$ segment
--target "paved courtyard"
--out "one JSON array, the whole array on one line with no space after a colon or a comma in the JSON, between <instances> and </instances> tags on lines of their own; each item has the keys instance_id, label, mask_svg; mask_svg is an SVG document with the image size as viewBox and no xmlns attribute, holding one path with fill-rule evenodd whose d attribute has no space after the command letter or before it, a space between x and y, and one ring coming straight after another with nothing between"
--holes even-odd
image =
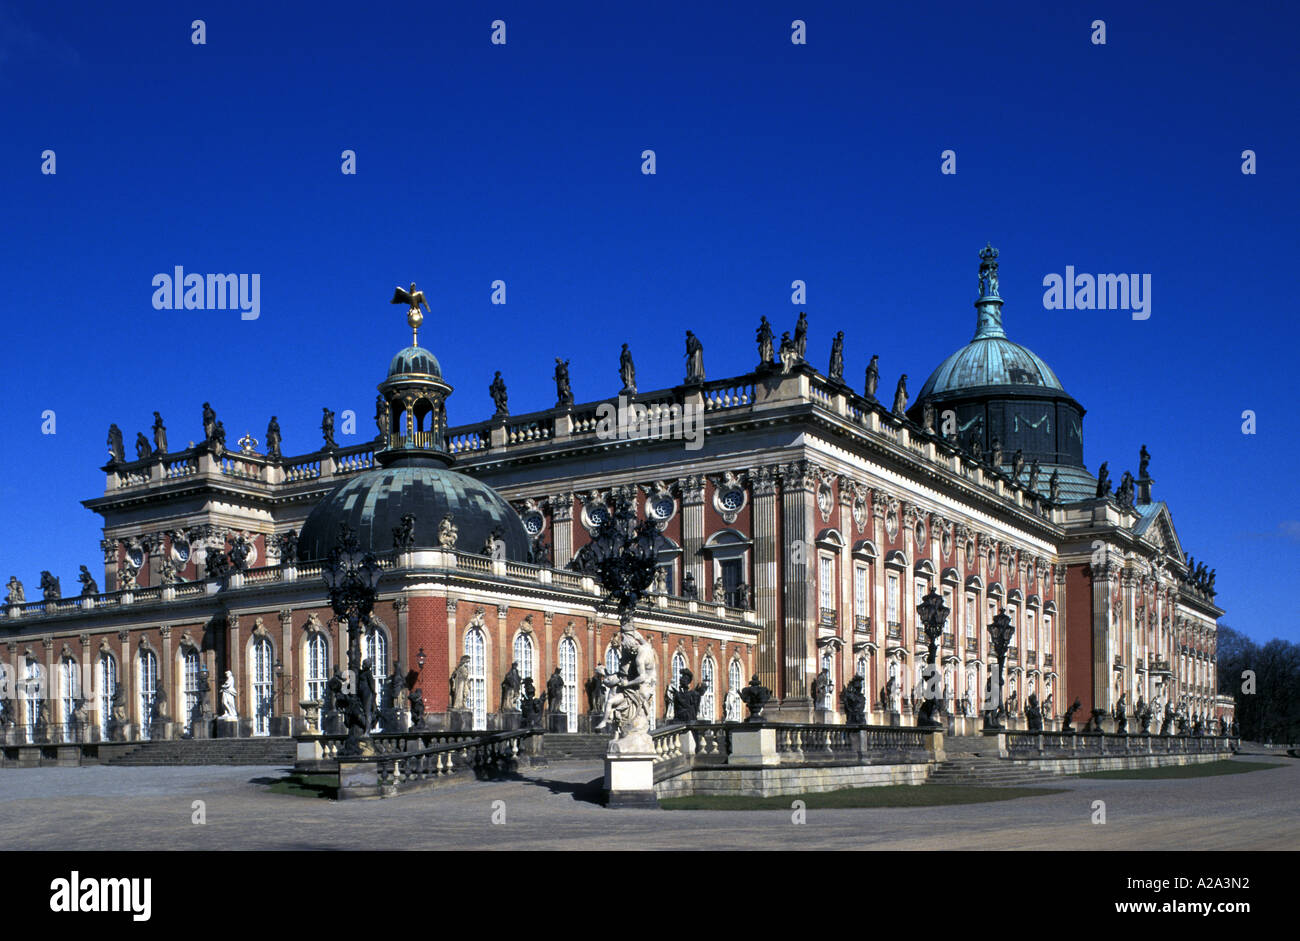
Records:
<instances>
[{"instance_id":1,"label":"paved courtyard","mask_svg":"<svg viewBox=\"0 0 1300 941\"><path fill-rule=\"evenodd\" d=\"M492 849L880 849L1251 850L1300 849L1300 760L1252 758L1287 762L1283 767L1236 775L1176 780L1053 779L1044 785L1069 788L1065 793L995 803L925 808L808 810L805 825L794 825L785 811L669 811L609 810L591 802L601 774L599 763L555 763L507 781L462 783L386 800L334 802L320 798L270 793L265 782L284 772L270 767L113 767L10 769L0 771L0 828L4 849L127 850L330 850L354 848L437 850ZM1093 801L1105 801L1107 821L1103 826L1091 822ZM191 823L195 800L204 801L206 825ZM495 801L504 801L505 823L492 823Z\"/></svg>"}]
</instances>

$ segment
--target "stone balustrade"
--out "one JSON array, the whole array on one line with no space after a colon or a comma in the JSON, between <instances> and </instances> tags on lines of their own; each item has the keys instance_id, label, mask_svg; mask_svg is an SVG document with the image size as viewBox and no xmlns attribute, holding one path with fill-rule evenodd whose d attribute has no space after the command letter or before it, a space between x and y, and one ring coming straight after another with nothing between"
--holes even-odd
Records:
<instances>
[{"instance_id":1,"label":"stone balustrade","mask_svg":"<svg viewBox=\"0 0 1300 941\"><path fill-rule=\"evenodd\" d=\"M453 778L469 775L482 779L516 770L526 751L539 755L541 736L537 730L523 729L510 731L465 734L448 741L436 741L424 747L410 747L424 739L424 733L374 737L375 753L370 755L337 757L337 742L344 736L311 736L300 738L300 755L305 741L316 742L323 738L334 740L339 798L387 797L436 785ZM429 737L436 740L445 736L433 732Z\"/></svg>"},{"instance_id":2,"label":"stone balustrade","mask_svg":"<svg viewBox=\"0 0 1300 941\"><path fill-rule=\"evenodd\" d=\"M1091 733L1008 731L997 732L999 755L1011 758L1050 758L1104 756L1148 756L1190 754L1232 754L1240 747L1240 740L1232 737L1180 735Z\"/></svg>"}]
</instances>

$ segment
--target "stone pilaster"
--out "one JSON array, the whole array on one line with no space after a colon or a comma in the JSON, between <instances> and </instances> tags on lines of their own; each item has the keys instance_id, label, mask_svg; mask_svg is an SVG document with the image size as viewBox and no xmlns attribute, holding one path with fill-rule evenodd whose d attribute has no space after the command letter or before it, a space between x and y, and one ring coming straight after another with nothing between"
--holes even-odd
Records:
<instances>
[{"instance_id":1,"label":"stone pilaster","mask_svg":"<svg viewBox=\"0 0 1300 941\"><path fill-rule=\"evenodd\" d=\"M136 671L131 656L130 631L122 630L117 633L121 651L118 666L117 682L119 687L123 689L124 700L126 707L127 725L133 729L137 726L134 720L136 709L136 690L135 677Z\"/></svg>"},{"instance_id":2,"label":"stone pilaster","mask_svg":"<svg viewBox=\"0 0 1300 941\"><path fill-rule=\"evenodd\" d=\"M791 462L782 471L782 524L787 563L784 591L780 696L800 710L806 702L811 719L811 700L807 689L811 680L810 665L815 663L815 631L817 619L816 578L816 495L818 480L816 467L807 462Z\"/></svg>"},{"instance_id":3,"label":"stone pilaster","mask_svg":"<svg viewBox=\"0 0 1300 941\"><path fill-rule=\"evenodd\" d=\"M551 496L548 501L551 510L552 564L554 568L564 568L574 557L573 539L573 492L565 491Z\"/></svg>"},{"instance_id":4,"label":"stone pilaster","mask_svg":"<svg viewBox=\"0 0 1300 941\"><path fill-rule=\"evenodd\" d=\"M750 471L752 524L754 543L754 604L761 628L757 670L761 683L774 690L778 684L778 648L777 595L780 573L779 561L780 547L777 537L776 517L777 483L773 467L759 467Z\"/></svg>"},{"instance_id":5,"label":"stone pilaster","mask_svg":"<svg viewBox=\"0 0 1300 941\"><path fill-rule=\"evenodd\" d=\"M159 688L166 697L167 723L180 721L182 729L184 722L184 704L182 692L178 684L173 685L175 672L172 654L171 625L162 625L159 629L161 641Z\"/></svg>"},{"instance_id":6,"label":"stone pilaster","mask_svg":"<svg viewBox=\"0 0 1300 941\"><path fill-rule=\"evenodd\" d=\"M712 578L706 575L705 562L702 553L705 538L704 507L706 488L705 478L697 474L680 479L682 526L682 575L683 583L688 572L693 575L701 599L710 598Z\"/></svg>"}]
</instances>

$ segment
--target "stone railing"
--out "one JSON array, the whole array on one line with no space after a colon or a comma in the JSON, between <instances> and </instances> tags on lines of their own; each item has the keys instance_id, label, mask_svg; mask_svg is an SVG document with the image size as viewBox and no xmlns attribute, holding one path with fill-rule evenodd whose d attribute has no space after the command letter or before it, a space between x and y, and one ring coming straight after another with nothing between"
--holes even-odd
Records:
<instances>
[{"instance_id":1,"label":"stone railing","mask_svg":"<svg viewBox=\"0 0 1300 941\"><path fill-rule=\"evenodd\" d=\"M940 738L930 731L907 727L745 722L741 723L670 723L650 733L655 748L654 779L656 783L701 767L813 767L829 765L857 765L923 763L934 759Z\"/></svg>"},{"instance_id":2,"label":"stone railing","mask_svg":"<svg viewBox=\"0 0 1300 941\"><path fill-rule=\"evenodd\" d=\"M424 747L409 747L415 739L409 734L394 737L407 747L381 750L384 736L376 736L375 753L370 755L337 757L338 798L371 797L391 797L403 792L436 785L455 776L472 775L480 779L515 771L527 741L541 742L536 729L480 733L471 739L438 742Z\"/></svg>"},{"instance_id":3,"label":"stone railing","mask_svg":"<svg viewBox=\"0 0 1300 941\"><path fill-rule=\"evenodd\" d=\"M1231 754L1239 748L1241 740L1227 737L1210 736L1139 734L1115 734L1105 733L1004 731L997 734L1000 740L999 751L1007 758L1037 758L1107 756L1134 756L1215 753Z\"/></svg>"}]
</instances>

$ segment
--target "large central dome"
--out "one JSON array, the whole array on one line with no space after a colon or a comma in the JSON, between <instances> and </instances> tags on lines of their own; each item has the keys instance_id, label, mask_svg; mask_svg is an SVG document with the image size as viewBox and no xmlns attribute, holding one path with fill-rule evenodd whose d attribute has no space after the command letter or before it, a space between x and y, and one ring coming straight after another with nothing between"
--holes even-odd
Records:
<instances>
[{"instance_id":1,"label":"large central dome","mask_svg":"<svg viewBox=\"0 0 1300 941\"><path fill-rule=\"evenodd\" d=\"M946 358L927 380L918 394L920 398L993 386L1017 386L1040 387L1047 390L1065 391L1054 373L1041 358L1026 348L1001 336L978 337Z\"/></svg>"},{"instance_id":2,"label":"large central dome","mask_svg":"<svg viewBox=\"0 0 1300 941\"><path fill-rule=\"evenodd\" d=\"M529 562L529 540L517 513L499 493L478 480L434 464L408 464L409 458L397 464L367 471L337 487L315 507L303 525L299 539L299 554L304 559L324 559L337 540L339 523L346 523L356 531L361 550L384 551L393 548L393 531L408 513L415 517L415 548L439 548L438 530L444 516L450 515L458 531L455 549L478 554L494 531L504 543L504 558L511 561Z\"/></svg>"}]
</instances>

